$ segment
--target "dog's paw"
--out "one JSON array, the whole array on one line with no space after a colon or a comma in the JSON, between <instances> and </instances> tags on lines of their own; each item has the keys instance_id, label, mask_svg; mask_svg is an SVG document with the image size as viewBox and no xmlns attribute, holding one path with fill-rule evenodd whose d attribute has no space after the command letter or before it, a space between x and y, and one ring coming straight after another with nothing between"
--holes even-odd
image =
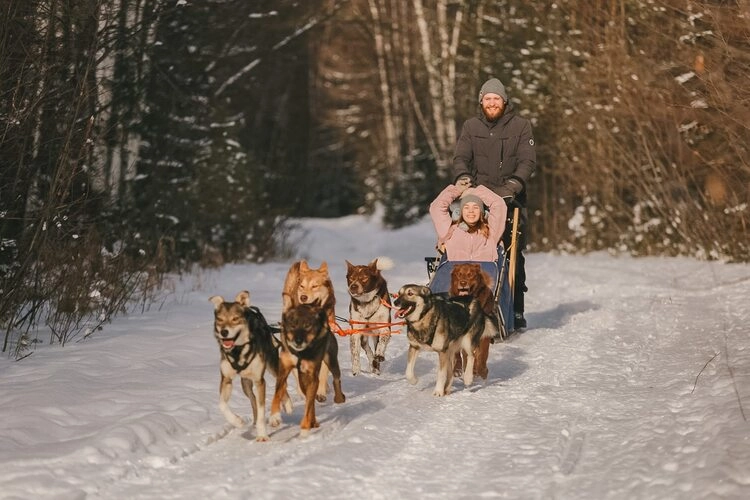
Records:
<instances>
[{"instance_id":1,"label":"dog's paw","mask_svg":"<svg viewBox=\"0 0 750 500\"><path fill-rule=\"evenodd\" d=\"M437 397L441 397L445 396L445 392L442 390L437 389L433 391L433 396Z\"/></svg>"},{"instance_id":2,"label":"dog's paw","mask_svg":"<svg viewBox=\"0 0 750 500\"><path fill-rule=\"evenodd\" d=\"M305 438L309 436L310 432L310 429L300 429L299 437L301 438Z\"/></svg>"},{"instance_id":3,"label":"dog's paw","mask_svg":"<svg viewBox=\"0 0 750 500\"><path fill-rule=\"evenodd\" d=\"M360 369L358 366L357 368L353 367L352 368L352 376L356 376L360 373Z\"/></svg>"},{"instance_id":4,"label":"dog's paw","mask_svg":"<svg viewBox=\"0 0 750 500\"><path fill-rule=\"evenodd\" d=\"M256 442L266 442L270 441L270 439L268 435L260 435L256 437Z\"/></svg>"},{"instance_id":5,"label":"dog's paw","mask_svg":"<svg viewBox=\"0 0 750 500\"><path fill-rule=\"evenodd\" d=\"M243 419L237 415L233 415L231 416L227 416L228 422L236 428L240 428L244 427L245 423L244 419Z\"/></svg>"},{"instance_id":6,"label":"dog's paw","mask_svg":"<svg viewBox=\"0 0 750 500\"><path fill-rule=\"evenodd\" d=\"M384 360L384 356L375 356L375 357L372 363L372 373L376 375L380 375L381 371L380 370L380 363Z\"/></svg>"},{"instance_id":7,"label":"dog's paw","mask_svg":"<svg viewBox=\"0 0 750 500\"><path fill-rule=\"evenodd\" d=\"M470 386L473 382L473 373L469 372L468 372L464 374L463 381L465 386Z\"/></svg>"},{"instance_id":8,"label":"dog's paw","mask_svg":"<svg viewBox=\"0 0 750 500\"><path fill-rule=\"evenodd\" d=\"M282 420L280 413L274 413L269 416L269 424L273 427L277 427L281 424Z\"/></svg>"},{"instance_id":9,"label":"dog's paw","mask_svg":"<svg viewBox=\"0 0 750 500\"><path fill-rule=\"evenodd\" d=\"M319 403L325 402L327 398L326 394L316 394L315 398L317 402L321 402Z\"/></svg>"},{"instance_id":10,"label":"dog's paw","mask_svg":"<svg viewBox=\"0 0 750 500\"><path fill-rule=\"evenodd\" d=\"M346 401L346 398L344 394L342 393L340 394L336 394L334 397L334 402L338 404L343 403Z\"/></svg>"},{"instance_id":11,"label":"dog's paw","mask_svg":"<svg viewBox=\"0 0 750 500\"><path fill-rule=\"evenodd\" d=\"M415 376L411 376L407 375L406 378L409 383L413 385L417 384L418 380L419 379Z\"/></svg>"}]
</instances>

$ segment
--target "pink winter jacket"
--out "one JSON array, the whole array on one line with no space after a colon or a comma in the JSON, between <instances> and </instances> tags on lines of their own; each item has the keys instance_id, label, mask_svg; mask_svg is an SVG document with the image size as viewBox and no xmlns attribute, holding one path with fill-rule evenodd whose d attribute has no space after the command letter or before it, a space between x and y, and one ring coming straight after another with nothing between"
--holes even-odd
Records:
<instances>
[{"instance_id":1,"label":"pink winter jacket","mask_svg":"<svg viewBox=\"0 0 750 500\"><path fill-rule=\"evenodd\" d=\"M503 199L485 186L479 186L467 189L463 194L473 194L479 197L489 210L488 222L489 228L489 238L485 238L480 232L469 233L452 223L449 205L461 195L460 189L453 185L448 185L436 198L430 205L430 214L438 236L438 244L444 243L448 259L454 261L494 261L498 259L497 247L503 235L507 213L507 206Z\"/></svg>"}]
</instances>

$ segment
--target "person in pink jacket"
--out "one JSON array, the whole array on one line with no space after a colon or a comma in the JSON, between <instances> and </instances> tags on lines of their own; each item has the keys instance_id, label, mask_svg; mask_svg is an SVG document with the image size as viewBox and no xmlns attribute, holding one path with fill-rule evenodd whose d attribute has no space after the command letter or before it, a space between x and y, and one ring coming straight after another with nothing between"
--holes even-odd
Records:
<instances>
[{"instance_id":1,"label":"person in pink jacket","mask_svg":"<svg viewBox=\"0 0 750 500\"><path fill-rule=\"evenodd\" d=\"M447 252L447 259L453 261L497 261L498 255L497 248L504 232L507 215L507 206L504 199L483 185L472 188L464 188L454 185L448 185L431 204L429 211L438 236L438 249ZM458 198L460 209L460 214L457 220L453 220L450 207L452 202ZM489 213L485 216L485 207Z\"/></svg>"}]
</instances>

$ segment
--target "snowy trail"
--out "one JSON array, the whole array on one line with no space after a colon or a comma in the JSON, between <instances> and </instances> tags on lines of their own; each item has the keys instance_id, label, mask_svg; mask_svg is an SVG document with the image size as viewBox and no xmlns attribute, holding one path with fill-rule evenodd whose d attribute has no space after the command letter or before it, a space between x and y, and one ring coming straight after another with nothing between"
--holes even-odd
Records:
<instances>
[{"instance_id":1,"label":"snowy trail","mask_svg":"<svg viewBox=\"0 0 750 500\"><path fill-rule=\"evenodd\" d=\"M450 396L433 398L436 355L423 352L415 368L420 381L412 387L404 378L407 345L404 335L393 335L381 375L351 375L348 339L338 339L346 403L337 406L330 401L316 407L321 427L304 440L297 437L303 402L293 389L294 410L267 443L255 443L253 426L234 430L217 410L218 367L208 295L251 289L251 300L272 320L280 315L278 295L288 263L234 266L176 283L174 300L161 309L119 319L93 340L61 349L41 349L23 363L0 363L0 498L172 499L195 498L224 499L399 499L404 498L621 499L750 498L750 306L750 266L700 262L687 259L615 258L605 254L578 256L530 254L527 316L531 328L510 342L491 346L488 379L466 388L456 379ZM395 267L385 273L392 291L407 282L425 282L423 258L414 248L432 248L432 229L426 224L409 229L409 239L397 232L373 239L372 252L394 257ZM361 246L373 227L354 220L312 221L314 238L305 257L316 263L328 259L336 290L344 290L344 259L357 253L340 245L342 231ZM237 386L230 405L247 418L250 404ZM346 310L346 296L338 293L338 314Z\"/></svg>"},{"instance_id":2,"label":"snowy trail","mask_svg":"<svg viewBox=\"0 0 750 500\"><path fill-rule=\"evenodd\" d=\"M702 426L702 416L715 410L690 398L696 376L712 355L727 348L750 319L741 301L721 305L712 298L716 288L739 293L747 287L744 280L714 282L714 287L702 288L691 275L669 277L674 282L655 287L648 268L641 273L618 270L616 260L591 258L578 272L560 273L558 259L532 256L531 264L539 276L565 275L565 280L555 283L532 282L533 289L545 288L544 302L534 304L528 319L536 327L515 338L511 343L492 347L489 380L464 389L461 381L454 381L454 394L441 399L430 396L434 377L434 355L420 355L417 367L420 382L412 387L403 378L406 345L403 336L394 336L388 351L395 357L387 363L383 376L350 376L347 343L339 341L348 399L344 405L320 405L321 428L305 441L296 437L302 402L296 397L294 414L273 434L270 446L252 443L252 431L229 431L223 438L169 467L119 483L101 492L102 497L135 498L183 498L192 491L208 498L242 498L249 491L256 498L278 498L310 487L311 476L316 491L325 491L329 498L349 498L355 491L367 492L367 498L442 498L456 496L519 498L576 498L581 491L603 491L601 498L677 498L690 495L695 476L703 471L715 478L717 465L731 484L750 485L750 474L733 468L728 456L750 461L748 441L716 443L716 430ZM738 415L720 415L737 404L731 377L718 377L723 362L715 360L699 378L696 390L712 390L719 400L714 426L731 425ZM745 399L750 402L748 352L731 352L733 362L745 369L734 376L741 379ZM227 487L216 490L215 480L227 481ZM257 482L257 489L233 486ZM459 447L451 436L458 432L462 435ZM142 494L142 481L149 483L149 493ZM695 309L707 311L696 322ZM327 458L333 449L337 458L333 464ZM722 496L721 487L707 493ZM445 475L460 478L446 481Z\"/></svg>"}]
</instances>

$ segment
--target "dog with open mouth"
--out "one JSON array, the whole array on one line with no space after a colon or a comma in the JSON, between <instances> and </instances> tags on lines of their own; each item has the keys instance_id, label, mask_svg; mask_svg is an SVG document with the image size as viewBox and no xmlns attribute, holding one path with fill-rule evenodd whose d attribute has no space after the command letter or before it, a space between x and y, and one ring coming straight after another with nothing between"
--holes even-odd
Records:
<instances>
[{"instance_id":1,"label":"dog with open mouth","mask_svg":"<svg viewBox=\"0 0 750 500\"><path fill-rule=\"evenodd\" d=\"M266 388L264 374L267 368L276 377L279 372L279 345L273 336L271 328L258 308L250 305L250 295L248 291L240 291L233 302L226 301L222 296L216 295L209 298L214 306L214 335L219 346L221 378L219 392L219 408L228 422L239 428L244 425L243 419L231 410L228 403L232 392L234 378L239 375L243 392L250 399L256 431L256 441L265 441L269 439L266 429L265 406ZM292 405L288 394L285 389L279 396L279 400L287 413L291 413Z\"/></svg>"},{"instance_id":2,"label":"dog with open mouth","mask_svg":"<svg viewBox=\"0 0 750 500\"><path fill-rule=\"evenodd\" d=\"M428 287L414 284L410 284L402 286L393 303L397 309L396 316L404 319L407 324L407 338L409 345L405 377L412 384L416 384L418 380L414 372L417 357L421 350L425 350L437 352L439 362L436 382L433 394L437 396L443 396L449 393L452 384L454 359L457 352L462 351L466 353L467 361L463 376L464 384L468 386L473 382L474 349L478 343L483 331L483 315L477 299L472 297L465 303L448 299L432 293Z\"/></svg>"}]
</instances>

